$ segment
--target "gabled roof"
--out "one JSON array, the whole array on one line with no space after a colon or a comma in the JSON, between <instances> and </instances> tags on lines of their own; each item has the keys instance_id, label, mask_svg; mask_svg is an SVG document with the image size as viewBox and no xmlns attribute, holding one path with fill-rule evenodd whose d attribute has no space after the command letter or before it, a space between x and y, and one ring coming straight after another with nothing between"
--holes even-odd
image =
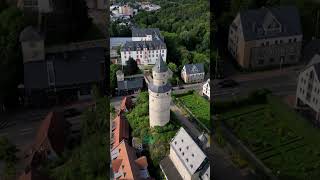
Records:
<instances>
[{"instance_id":1,"label":"gabled roof","mask_svg":"<svg viewBox=\"0 0 320 180\"><path fill-rule=\"evenodd\" d=\"M138 49L143 50L143 48L147 48L149 50L166 49L166 44L161 40L153 40L151 41L127 41L122 48L122 51L137 51Z\"/></svg>"},{"instance_id":2,"label":"gabled roof","mask_svg":"<svg viewBox=\"0 0 320 180\"><path fill-rule=\"evenodd\" d=\"M120 110L122 111L125 111L127 109L128 110L132 108L133 107L133 103L131 97L130 96L126 96L122 99L121 104Z\"/></svg>"},{"instance_id":3,"label":"gabled roof","mask_svg":"<svg viewBox=\"0 0 320 180\"><path fill-rule=\"evenodd\" d=\"M137 28L133 27L132 30L132 37L144 37L148 35L152 35L153 37L155 36L159 36L160 38L160 30L157 28Z\"/></svg>"},{"instance_id":4,"label":"gabled roof","mask_svg":"<svg viewBox=\"0 0 320 180\"><path fill-rule=\"evenodd\" d=\"M20 42L29 41L34 41L43 40L43 38L40 34L34 27L30 26L26 27L20 34L20 37L19 38Z\"/></svg>"},{"instance_id":5,"label":"gabled roof","mask_svg":"<svg viewBox=\"0 0 320 180\"><path fill-rule=\"evenodd\" d=\"M112 160L112 167L114 174L119 173L117 172L122 172L121 177L120 175L119 179L127 179L125 180L132 179L147 179L151 177L147 176L149 177L144 176L146 175L145 173L141 173L141 171L145 172L145 170L147 170L148 165L146 161L146 157L143 156L139 158L137 158L136 153L134 148L130 146L129 145L124 139L120 144L116 147L119 152L119 154L116 159Z\"/></svg>"},{"instance_id":6,"label":"gabled roof","mask_svg":"<svg viewBox=\"0 0 320 180\"><path fill-rule=\"evenodd\" d=\"M38 130L35 141L32 147L33 152L41 151L42 146L43 147L48 148L52 147L52 150L59 155L60 154L64 151L65 144L66 142L66 138L67 122L65 121L63 113L59 112L50 112L45 118L42 122Z\"/></svg>"},{"instance_id":7,"label":"gabled roof","mask_svg":"<svg viewBox=\"0 0 320 180\"><path fill-rule=\"evenodd\" d=\"M268 8L264 7L260 9L241 11L240 12L241 25L243 30L244 39L247 41L260 39L278 37L285 36L302 35L302 33L299 13L297 8L292 6L282 6L280 7L276 7ZM264 29L266 24L272 21L273 19L277 22L279 22L281 26L281 32L277 33L265 33Z\"/></svg>"},{"instance_id":8,"label":"gabled roof","mask_svg":"<svg viewBox=\"0 0 320 180\"><path fill-rule=\"evenodd\" d=\"M117 116L113 121L113 126L114 124L115 128L113 131L113 136L114 134L113 141L113 145L111 149L113 149L118 146L121 142L121 141L125 139L128 140L129 138L129 125L127 121L123 116L121 113L117 115Z\"/></svg>"},{"instance_id":9,"label":"gabled roof","mask_svg":"<svg viewBox=\"0 0 320 180\"><path fill-rule=\"evenodd\" d=\"M191 175L196 173L203 164L207 161L207 157L204 153L203 151L195 141L187 132L182 126L170 143L170 148L172 148L176 153L179 158L180 161L188 171Z\"/></svg>"},{"instance_id":10,"label":"gabled roof","mask_svg":"<svg viewBox=\"0 0 320 180\"><path fill-rule=\"evenodd\" d=\"M198 63L196 64L185 64L184 67L185 69L187 74L191 74L204 73L204 67L203 63Z\"/></svg>"},{"instance_id":11,"label":"gabled roof","mask_svg":"<svg viewBox=\"0 0 320 180\"><path fill-rule=\"evenodd\" d=\"M152 71L159 73L166 72L168 71L168 68L166 64L163 60L162 56L160 54L160 56L156 62L152 69Z\"/></svg>"}]
</instances>

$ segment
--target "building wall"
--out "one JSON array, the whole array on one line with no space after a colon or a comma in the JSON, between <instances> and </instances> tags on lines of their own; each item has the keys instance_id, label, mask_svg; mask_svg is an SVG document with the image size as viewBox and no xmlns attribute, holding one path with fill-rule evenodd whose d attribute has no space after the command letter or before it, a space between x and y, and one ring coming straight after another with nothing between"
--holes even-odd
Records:
<instances>
[{"instance_id":1,"label":"building wall","mask_svg":"<svg viewBox=\"0 0 320 180\"><path fill-rule=\"evenodd\" d=\"M192 178L191 174L188 171L183 164L179 158L177 154L171 146L170 147L170 152L169 156L171 160L181 176L184 180L191 180Z\"/></svg>"},{"instance_id":2,"label":"building wall","mask_svg":"<svg viewBox=\"0 0 320 180\"><path fill-rule=\"evenodd\" d=\"M280 58L284 57L284 60L283 64L294 64L298 62L300 58L302 42L302 35L290 36L272 38L255 40L249 41L245 41L242 28L241 23L240 15L238 14L232 23L229 28L228 47L230 53L236 60L241 67L246 68L262 68L280 65Z\"/></svg>"},{"instance_id":3,"label":"building wall","mask_svg":"<svg viewBox=\"0 0 320 180\"><path fill-rule=\"evenodd\" d=\"M299 74L298 81L296 96L297 100L296 101L299 99L300 100L305 104L306 104L310 107L315 111L319 113L320 111L320 82L315 72L314 71L314 67L309 67L309 68ZM310 78L310 73L313 72L314 72L314 77L312 81ZM310 95L309 101L307 97L309 93Z\"/></svg>"},{"instance_id":4,"label":"building wall","mask_svg":"<svg viewBox=\"0 0 320 180\"><path fill-rule=\"evenodd\" d=\"M22 47L22 50L24 63L32 61L35 61L44 60L45 58L44 41L42 40L40 41L31 41L23 42L21 43Z\"/></svg>"},{"instance_id":5,"label":"building wall","mask_svg":"<svg viewBox=\"0 0 320 180\"><path fill-rule=\"evenodd\" d=\"M144 49L142 50L138 51L132 50L134 51L121 51L121 59L122 65L126 65L126 61L130 60L129 59L129 57L131 57L136 60L138 64L145 65L151 65L155 64L161 53L163 59L166 63L167 51L167 49L163 49L153 50Z\"/></svg>"},{"instance_id":6,"label":"building wall","mask_svg":"<svg viewBox=\"0 0 320 180\"><path fill-rule=\"evenodd\" d=\"M196 74L187 74L189 75L185 74L185 76L186 76L184 80L186 84L187 83L194 83L203 82L204 78L204 73L198 73Z\"/></svg>"},{"instance_id":7,"label":"building wall","mask_svg":"<svg viewBox=\"0 0 320 180\"><path fill-rule=\"evenodd\" d=\"M302 36L298 37L282 38L275 38L266 40L262 40L256 41L253 43L248 43L249 47L248 50L250 51L246 55L247 58L249 55L250 63L252 68L256 68L272 66L280 66L281 60L282 58L282 64L294 64L298 62L300 58ZM291 39L290 41L293 41L295 39L296 42L290 42L289 43L289 39ZM265 43L269 43L268 47ZM251 44L255 45L252 48ZM281 45L279 42L282 41Z\"/></svg>"},{"instance_id":8,"label":"building wall","mask_svg":"<svg viewBox=\"0 0 320 180\"><path fill-rule=\"evenodd\" d=\"M150 125L151 127L158 126L163 126L169 122L170 118L170 114L171 94L171 90L165 93L155 93L149 90L149 113Z\"/></svg>"},{"instance_id":9,"label":"building wall","mask_svg":"<svg viewBox=\"0 0 320 180\"><path fill-rule=\"evenodd\" d=\"M206 82L203 86L203 95L207 96L209 100L210 98L210 87L208 82Z\"/></svg>"}]
</instances>

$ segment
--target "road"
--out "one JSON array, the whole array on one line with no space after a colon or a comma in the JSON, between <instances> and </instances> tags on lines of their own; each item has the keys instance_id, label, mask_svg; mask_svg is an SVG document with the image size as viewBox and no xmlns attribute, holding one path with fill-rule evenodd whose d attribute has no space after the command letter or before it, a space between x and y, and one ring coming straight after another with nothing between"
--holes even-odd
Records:
<instances>
[{"instance_id":1,"label":"road","mask_svg":"<svg viewBox=\"0 0 320 180\"><path fill-rule=\"evenodd\" d=\"M213 99L217 101L222 101L234 99L245 96L254 90L262 88L266 88L269 89L276 95L284 96L285 95L295 94L296 90L297 80L298 74L301 67L296 67L294 68L286 69L282 71L275 70L271 71L242 75L235 76L230 78L239 82L239 86L232 88L221 88L215 87L220 80L213 80Z\"/></svg>"}]
</instances>

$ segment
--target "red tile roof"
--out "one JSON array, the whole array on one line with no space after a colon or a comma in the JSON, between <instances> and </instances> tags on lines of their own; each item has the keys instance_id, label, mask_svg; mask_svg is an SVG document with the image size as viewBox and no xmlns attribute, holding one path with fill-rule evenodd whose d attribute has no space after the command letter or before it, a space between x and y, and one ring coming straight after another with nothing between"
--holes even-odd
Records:
<instances>
[{"instance_id":1,"label":"red tile roof","mask_svg":"<svg viewBox=\"0 0 320 180\"><path fill-rule=\"evenodd\" d=\"M116 159L112 160L112 168L114 172L114 173L121 172L122 172L122 175L116 179L124 180L133 179L133 180L138 179L148 179L148 177L146 178L141 176L140 173L140 169L147 169L147 166L146 157L144 156L137 159L136 153L134 148L132 147L124 140L116 147L119 151L119 155Z\"/></svg>"},{"instance_id":2,"label":"red tile roof","mask_svg":"<svg viewBox=\"0 0 320 180\"><path fill-rule=\"evenodd\" d=\"M129 138L129 125L127 121L121 113L116 116L116 117L113 121L115 128L113 131L113 142L112 149L113 149L119 145L121 141L125 139L128 140Z\"/></svg>"},{"instance_id":3,"label":"red tile roof","mask_svg":"<svg viewBox=\"0 0 320 180\"><path fill-rule=\"evenodd\" d=\"M46 158L47 155L49 151L58 155L60 155L64 150L66 139L67 122L65 121L63 113L57 112L49 112L45 118L42 122L38 130L35 140L34 144L31 147L27 161L28 161L28 164L32 166L35 162L35 161L38 162Z\"/></svg>"},{"instance_id":4,"label":"red tile roof","mask_svg":"<svg viewBox=\"0 0 320 180\"><path fill-rule=\"evenodd\" d=\"M131 109L133 107L133 103L131 97L130 96L126 96L126 98L125 96L121 102L121 106L120 109L121 111L125 111Z\"/></svg>"}]
</instances>

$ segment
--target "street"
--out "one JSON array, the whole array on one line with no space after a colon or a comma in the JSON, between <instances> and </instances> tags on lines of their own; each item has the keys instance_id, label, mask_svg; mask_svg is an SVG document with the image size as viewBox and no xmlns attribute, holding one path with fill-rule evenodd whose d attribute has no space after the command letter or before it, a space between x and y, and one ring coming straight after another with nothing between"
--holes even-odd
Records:
<instances>
[{"instance_id":1,"label":"street","mask_svg":"<svg viewBox=\"0 0 320 180\"><path fill-rule=\"evenodd\" d=\"M217 88L217 84L220 80L213 80L213 97L214 101L222 101L234 99L248 95L252 91L257 89L266 88L272 91L276 95L284 96L286 95L295 94L296 90L297 81L298 73L301 67L296 67L292 68L289 68L282 71L276 70L249 74L239 75L231 77L231 78L240 84L234 88Z\"/></svg>"}]
</instances>

